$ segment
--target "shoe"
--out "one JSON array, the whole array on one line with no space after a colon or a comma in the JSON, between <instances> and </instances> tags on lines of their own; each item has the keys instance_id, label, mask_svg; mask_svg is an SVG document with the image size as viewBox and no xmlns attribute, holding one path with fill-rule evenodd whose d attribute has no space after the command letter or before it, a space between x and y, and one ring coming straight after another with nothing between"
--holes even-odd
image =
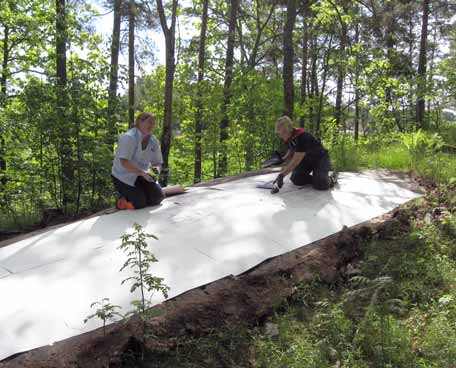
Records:
<instances>
[{"instance_id":1,"label":"shoe","mask_svg":"<svg viewBox=\"0 0 456 368\"><path fill-rule=\"evenodd\" d=\"M122 197L117 201L116 208L121 210L126 209L135 209L134 205L131 202L127 201L125 197Z\"/></svg>"}]
</instances>

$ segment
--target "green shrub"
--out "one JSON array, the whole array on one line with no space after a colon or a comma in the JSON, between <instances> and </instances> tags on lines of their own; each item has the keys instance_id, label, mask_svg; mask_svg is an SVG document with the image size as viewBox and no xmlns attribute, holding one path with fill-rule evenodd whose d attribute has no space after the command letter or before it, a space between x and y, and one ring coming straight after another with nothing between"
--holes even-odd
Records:
<instances>
[{"instance_id":1,"label":"green shrub","mask_svg":"<svg viewBox=\"0 0 456 368\"><path fill-rule=\"evenodd\" d=\"M391 368L402 367L406 367L415 368L414 361L414 355L412 351L411 337L407 328L401 321L390 315L383 316L373 312L366 315L366 319L362 322L361 327L357 332L356 336L354 341L360 348L365 360L370 362L372 367L387 367Z\"/></svg>"},{"instance_id":2,"label":"green shrub","mask_svg":"<svg viewBox=\"0 0 456 368\"><path fill-rule=\"evenodd\" d=\"M420 340L419 350L423 356L420 361L420 366L427 367L452 368L456 361L456 322L443 313L432 318L425 330L423 335Z\"/></svg>"},{"instance_id":3,"label":"green shrub","mask_svg":"<svg viewBox=\"0 0 456 368\"><path fill-rule=\"evenodd\" d=\"M303 367L310 368L326 367L319 346L314 343L313 338L307 331L306 325L295 320L292 313L290 313L284 316L280 316L278 323L279 334L276 338L267 336L261 336L255 339L255 359L257 368L299 368Z\"/></svg>"}]
</instances>

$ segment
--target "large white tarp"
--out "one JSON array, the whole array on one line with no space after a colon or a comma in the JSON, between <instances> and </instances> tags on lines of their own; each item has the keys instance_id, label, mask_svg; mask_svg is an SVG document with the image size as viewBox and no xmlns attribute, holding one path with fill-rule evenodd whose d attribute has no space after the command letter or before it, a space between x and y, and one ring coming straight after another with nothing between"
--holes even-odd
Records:
<instances>
[{"instance_id":1,"label":"large white tarp","mask_svg":"<svg viewBox=\"0 0 456 368\"><path fill-rule=\"evenodd\" d=\"M170 297L231 274L239 274L268 258L279 255L337 232L344 226L352 226L388 212L395 207L420 195L407 188L402 180L394 176L371 171L362 173L341 173L336 187L327 191L315 191L311 187L297 188L286 180L284 189L278 194L271 195L269 190L255 188L257 184L272 180L277 174L260 175L209 187L190 188L187 194L166 199L161 206L132 211L123 211L82 220L33 236L0 249L0 360L16 353L48 344L100 327L101 321L92 320L85 325L82 321L91 313L90 304L105 297L123 307L124 312L130 309L129 302L136 297L129 293L129 286L119 284L129 273L118 271L125 260L123 252L118 249L121 234L132 231L133 222L141 224L146 231L159 237L158 241L150 239L150 248L159 261L152 266L151 271L154 275L162 277L170 288ZM152 295L153 304L163 301L162 295Z\"/></svg>"}]
</instances>

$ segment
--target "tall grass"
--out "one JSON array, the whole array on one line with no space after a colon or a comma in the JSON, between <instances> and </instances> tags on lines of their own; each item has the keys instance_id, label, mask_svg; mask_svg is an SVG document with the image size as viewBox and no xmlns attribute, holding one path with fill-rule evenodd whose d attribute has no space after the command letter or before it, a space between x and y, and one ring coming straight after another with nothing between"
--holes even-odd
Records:
<instances>
[{"instance_id":1,"label":"tall grass","mask_svg":"<svg viewBox=\"0 0 456 368\"><path fill-rule=\"evenodd\" d=\"M445 182L456 179L456 154L441 151L443 142L438 135L420 132L411 134L393 135L381 137L362 138L356 143L350 135L341 135L337 141L330 146L330 152L333 163L334 169L338 171L357 171L365 169L382 168L414 173L434 180L438 182Z\"/></svg>"}]
</instances>

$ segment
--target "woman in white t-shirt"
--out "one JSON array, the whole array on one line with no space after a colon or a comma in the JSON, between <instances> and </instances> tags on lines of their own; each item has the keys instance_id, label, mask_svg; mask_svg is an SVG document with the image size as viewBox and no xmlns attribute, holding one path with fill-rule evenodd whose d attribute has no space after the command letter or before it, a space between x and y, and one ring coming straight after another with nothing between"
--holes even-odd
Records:
<instances>
[{"instance_id":1,"label":"woman in white t-shirt","mask_svg":"<svg viewBox=\"0 0 456 368\"><path fill-rule=\"evenodd\" d=\"M112 168L112 175L114 186L121 196L117 203L117 208L122 209L137 209L160 204L164 198L164 194L154 175L149 173L149 168L155 168L160 171L163 160L159 143L156 137L152 134L156 125L156 118L152 113L142 112L136 119L135 126L120 136L117 149Z\"/></svg>"}]
</instances>

